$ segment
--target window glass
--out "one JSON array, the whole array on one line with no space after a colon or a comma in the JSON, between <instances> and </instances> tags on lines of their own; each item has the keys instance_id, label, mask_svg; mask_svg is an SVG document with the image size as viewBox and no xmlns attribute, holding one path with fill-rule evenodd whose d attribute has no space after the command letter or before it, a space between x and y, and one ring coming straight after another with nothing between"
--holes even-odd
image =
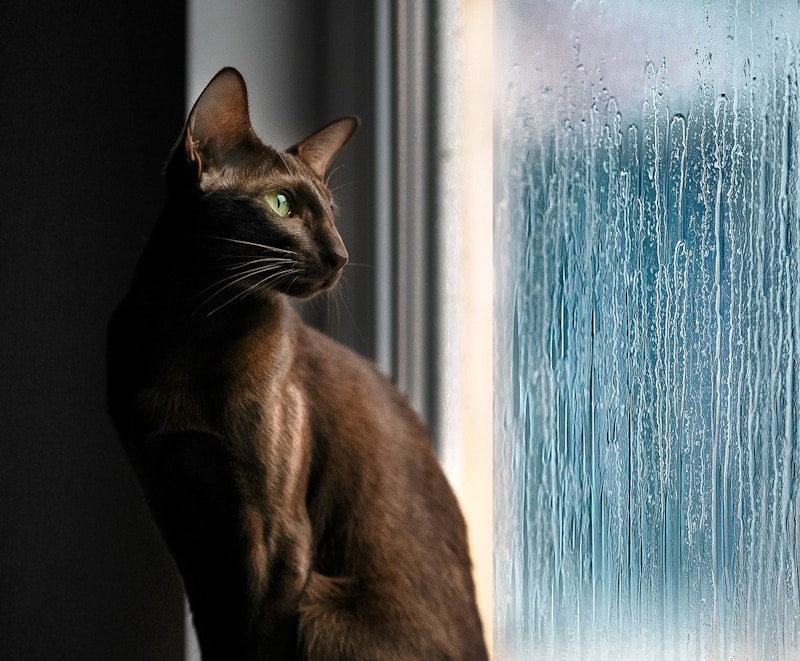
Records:
<instances>
[{"instance_id":1,"label":"window glass","mask_svg":"<svg viewBox=\"0 0 800 661\"><path fill-rule=\"evenodd\" d=\"M500 658L683 659L796 659L800 643L800 459L798 406L800 383L800 160L798 73L800 66L800 19L797 2L497 1L495 36L495 287L495 649Z\"/></svg>"}]
</instances>

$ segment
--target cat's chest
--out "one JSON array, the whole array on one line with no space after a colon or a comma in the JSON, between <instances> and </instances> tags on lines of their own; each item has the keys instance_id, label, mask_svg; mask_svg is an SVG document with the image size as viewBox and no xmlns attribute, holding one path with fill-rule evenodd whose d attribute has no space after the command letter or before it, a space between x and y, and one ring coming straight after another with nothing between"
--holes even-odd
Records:
<instances>
[{"instance_id":1,"label":"cat's chest","mask_svg":"<svg viewBox=\"0 0 800 661\"><path fill-rule=\"evenodd\" d=\"M292 340L281 323L268 318L267 322L251 326L246 332L229 331L207 336L200 341L188 344L180 351L175 352L165 364L161 381L162 400L161 405L165 422L171 427L199 426L219 434L228 427L240 424L242 417L275 418L277 409L287 406L291 408L297 397L292 375Z\"/></svg>"}]
</instances>

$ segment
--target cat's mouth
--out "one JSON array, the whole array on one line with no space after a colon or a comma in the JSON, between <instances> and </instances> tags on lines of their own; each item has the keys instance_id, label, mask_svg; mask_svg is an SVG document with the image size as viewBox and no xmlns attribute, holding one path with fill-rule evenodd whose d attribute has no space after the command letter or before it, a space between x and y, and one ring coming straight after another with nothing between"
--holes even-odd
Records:
<instances>
[{"instance_id":1,"label":"cat's mouth","mask_svg":"<svg viewBox=\"0 0 800 661\"><path fill-rule=\"evenodd\" d=\"M339 269L330 275L322 284L321 291L329 290L336 286L341 278L342 272L343 269Z\"/></svg>"},{"instance_id":2,"label":"cat's mouth","mask_svg":"<svg viewBox=\"0 0 800 661\"><path fill-rule=\"evenodd\" d=\"M339 267L323 275L318 276L310 275L306 277L297 279L290 287L286 293L291 296L298 298L309 298L335 287L341 278L343 267Z\"/></svg>"},{"instance_id":3,"label":"cat's mouth","mask_svg":"<svg viewBox=\"0 0 800 661\"><path fill-rule=\"evenodd\" d=\"M287 292L291 295L300 298L308 298L331 289L337 285L342 275L344 268L348 262L348 255L346 249L341 245L314 263L308 265L307 271L296 281L297 291Z\"/></svg>"}]
</instances>

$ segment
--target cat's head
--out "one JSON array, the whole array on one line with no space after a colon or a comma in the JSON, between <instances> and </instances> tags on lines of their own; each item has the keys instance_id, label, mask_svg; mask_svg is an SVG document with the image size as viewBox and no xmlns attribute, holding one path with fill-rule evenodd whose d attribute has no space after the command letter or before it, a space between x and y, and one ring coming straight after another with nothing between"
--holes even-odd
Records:
<instances>
[{"instance_id":1,"label":"cat's head","mask_svg":"<svg viewBox=\"0 0 800 661\"><path fill-rule=\"evenodd\" d=\"M251 127L245 82L237 70L226 67L215 76L195 103L167 168L167 179L170 195L180 208L181 231L193 238L195 249L204 252L205 264L219 270L217 282L220 300L267 291L305 298L332 287L338 280L349 256L334 223L335 203L325 180L326 172L333 159L359 126L358 117L345 117L329 124L285 151L279 151L262 143Z\"/></svg>"}]
</instances>

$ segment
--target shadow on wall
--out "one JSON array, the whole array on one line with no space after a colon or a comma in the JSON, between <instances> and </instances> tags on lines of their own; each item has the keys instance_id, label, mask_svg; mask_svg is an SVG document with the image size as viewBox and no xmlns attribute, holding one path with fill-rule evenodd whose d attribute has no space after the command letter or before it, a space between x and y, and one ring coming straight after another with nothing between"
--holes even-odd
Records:
<instances>
[{"instance_id":1,"label":"shadow on wall","mask_svg":"<svg viewBox=\"0 0 800 661\"><path fill-rule=\"evenodd\" d=\"M0 6L2 69L0 73L0 118L5 142L0 154L3 183L0 193L2 252L0 263L0 375L0 527L0 659L183 659L182 593L178 576L152 523L133 475L106 415L104 396L105 321L125 288L140 247L163 201L160 169L184 119L184 2L83 3L79 12L68 6L12 0Z\"/></svg>"}]
</instances>

